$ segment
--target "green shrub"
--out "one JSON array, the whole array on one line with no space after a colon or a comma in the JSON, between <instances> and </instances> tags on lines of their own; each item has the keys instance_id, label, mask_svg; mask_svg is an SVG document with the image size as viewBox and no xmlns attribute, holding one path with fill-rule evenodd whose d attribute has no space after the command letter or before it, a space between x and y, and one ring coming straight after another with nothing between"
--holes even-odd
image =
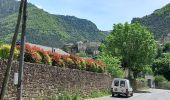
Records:
<instances>
[{"instance_id":1,"label":"green shrub","mask_svg":"<svg viewBox=\"0 0 170 100\"><path fill-rule=\"evenodd\" d=\"M81 51L80 53L76 53L77 56L83 57L87 57L87 54L86 53Z\"/></svg>"},{"instance_id":2,"label":"green shrub","mask_svg":"<svg viewBox=\"0 0 170 100\"><path fill-rule=\"evenodd\" d=\"M170 82L167 81L165 77L161 75L157 75L156 77L155 75L155 84L158 88L165 89L170 89Z\"/></svg>"},{"instance_id":3,"label":"green shrub","mask_svg":"<svg viewBox=\"0 0 170 100\"><path fill-rule=\"evenodd\" d=\"M6 44L7 45L2 45L0 48L0 57L3 59L8 59L10 54L10 50L11 46ZM14 60L17 60L19 56L19 52L16 48L14 51Z\"/></svg>"},{"instance_id":4,"label":"green shrub","mask_svg":"<svg viewBox=\"0 0 170 100\"><path fill-rule=\"evenodd\" d=\"M86 63L84 59L81 59L79 66L79 69L82 70L86 70Z\"/></svg>"},{"instance_id":5,"label":"green shrub","mask_svg":"<svg viewBox=\"0 0 170 100\"><path fill-rule=\"evenodd\" d=\"M63 57L62 59L64 62L66 66L67 67L72 69L76 69L76 67L73 60L71 58L67 57Z\"/></svg>"},{"instance_id":6,"label":"green shrub","mask_svg":"<svg viewBox=\"0 0 170 100\"><path fill-rule=\"evenodd\" d=\"M81 96L77 95L73 96L66 94L64 95L54 96L49 100L84 100Z\"/></svg>"},{"instance_id":7,"label":"green shrub","mask_svg":"<svg viewBox=\"0 0 170 100\"><path fill-rule=\"evenodd\" d=\"M105 53L101 53L99 57L98 58L103 61L106 65L106 71L112 75L112 76L117 77L123 77L124 76L124 72L121 66L121 63L119 58L113 57L110 55L106 55Z\"/></svg>"},{"instance_id":8,"label":"green shrub","mask_svg":"<svg viewBox=\"0 0 170 100\"><path fill-rule=\"evenodd\" d=\"M92 91L90 95L89 94L89 98L95 98L105 96L110 95L110 91Z\"/></svg>"},{"instance_id":9,"label":"green shrub","mask_svg":"<svg viewBox=\"0 0 170 100\"><path fill-rule=\"evenodd\" d=\"M159 88L166 89L170 89L170 82L166 81L159 83Z\"/></svg>"},{"instance_id":10,"label":"green shrub","mask_svg":"<svg viewBox=\"0 0 170 100\"><path fill-rule=\"evenodd\" d=\"M76 95L71 99L74 100L84 100L81 96L77 95Z\"/></svg>"},{"instance_id":11,"label":"green shrub","mask_svg":"<svg viewBox=\"0 0 170 100\"><path fill-rule=\"evenodd\" d=\"M36 63L41 63L42 58L41 57L39 53L35 52L26 52L24 56L25 56L24 60L25 62Z\"/></svg>"},{"instance_id":12,"label":"green shrub","mask_svg":"<svg viewBox=\"0 0 170 100\"><path fill-rule=\"evenodd\" d=\"M46 99L46 97L40 97L36 100L84 100L86 97L86 99L91 98L95 98L105 96L111 95L110 91L99 91L95 90L97 91L91 91L91 93L86 95L86 96L79 95L80 93L75 94L77 95L73 94L72 95L67 93L61 94L55 96L49 97L51 98Z\"/></svg>"},{"instance_id":13,"label":"green shrub","mask_svg":"<svg viewBox=\"0 0 170 100\"><path fill-rule=\"evenodd\" d=\"M157 75L156 77L155 75L155 81L156 83L160 83L166 81L167 81L165 77L161 75Z\"/></svg>"},{"instance_id":14,"label":"green shrub","mask_svg":"<svg viewBox=\"0 0 170 100\"><path fill-rule=\"evenodd\" d=\"M47 53L48 52L46 52L42 50L41 50L36 51L40 54L41 58L42 58L41 63L45 64L52 65L52 61L50 57Z\"/></svg>"}]
</instances>

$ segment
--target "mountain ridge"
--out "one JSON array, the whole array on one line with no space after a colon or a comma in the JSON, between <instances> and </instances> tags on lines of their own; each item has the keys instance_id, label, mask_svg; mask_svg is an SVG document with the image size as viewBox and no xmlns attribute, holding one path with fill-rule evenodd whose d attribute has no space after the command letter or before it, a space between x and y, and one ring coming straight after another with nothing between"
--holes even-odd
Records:
<instances>
[{"instance_id":1,"label":"mountain ridge","mask_svg":"<svg viewBox=\"0 0 170 100\"><path fill-rule=\"evenodd\" d=\"M92 22L86 19L81 19L74 16L68 16L51 14L47 12L42 9L37 8L35 5L29 3L28 6L28 12L27 29L27 33L26 38L27 36L27 41L33 43L38 44L55 47L61 47L66 43L81 41L86 41L84 40L92 41L96 42L101 41L105 38L106 34L99 30L96 25ZM0 40L2 41L4 37L11 36L13 35L8 35L12 33L13 33L16 23L19 5L19 2L14 0L0 0L0 9L3 7L12 7L10 8L10 12L6 13L6 12L0 10L2 16L0 18ZM9 43L11 39L7 39L5 42ZM7 1L10 1L9 5L8 5ZM5 3L3 5L3 2L7 2ZM9 9L7 8L2 8L5 9ZM17 9L12 9L15 8Z\"/></svg>"},{"instance_id":2,"label":"mountain ridge","mask_svg":"<svg viewBox=\"0 0 170 100\"><path fill-rule=\"evenodd\" d=\"M147 27L148 27L149 30L154 33L156 39L159 40L162 38L165 38L163 37L167 36L168 33L170 33L170 27L169 29L170 25L170 3L161 8L154 11L152 14L144 16L145 17L137 18L133 18L131 22L132 23L139 23Z\"/></svg>"}]
</instances>

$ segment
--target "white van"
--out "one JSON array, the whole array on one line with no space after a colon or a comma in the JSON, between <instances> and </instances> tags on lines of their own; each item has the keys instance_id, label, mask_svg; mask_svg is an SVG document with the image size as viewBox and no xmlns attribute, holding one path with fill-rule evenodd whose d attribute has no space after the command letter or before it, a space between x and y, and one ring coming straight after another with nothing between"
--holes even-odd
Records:
<instances>
[{"instance_id":1,"label":"white van","mask_svg":"<svg viewBox=\"0 0 170 100\"><path fill-rule=\"evenodd\" d=\"M130 81L128 79L114 78L113 83L112 81L111 89L112 95L114 98L115 94L119 95L123 95L127 97L132 96L133 96L133 90L130 84Z\"/></svg>"}]
</instances>

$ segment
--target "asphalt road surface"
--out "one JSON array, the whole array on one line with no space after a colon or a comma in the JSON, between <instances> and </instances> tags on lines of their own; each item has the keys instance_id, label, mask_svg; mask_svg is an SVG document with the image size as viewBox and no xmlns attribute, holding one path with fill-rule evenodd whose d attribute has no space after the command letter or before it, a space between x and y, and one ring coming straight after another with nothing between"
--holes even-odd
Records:
<instances>
[{"instance_id":1,"label":"asphalt road surface","mask_svg":"<svg viewBox=\"0 0 170 100\"><path fill-rule=\"evenodd\" d=\"M126 98L121 96L117 97L113 97L109 96L93 99L89 99L92 100L170 100L170 90L166 90L156 89L151 89L149 90L147 91L149 92L145 91L140 91L140 93L134 93L134 96L132 97Z\"/></svg>"}]
</instances>

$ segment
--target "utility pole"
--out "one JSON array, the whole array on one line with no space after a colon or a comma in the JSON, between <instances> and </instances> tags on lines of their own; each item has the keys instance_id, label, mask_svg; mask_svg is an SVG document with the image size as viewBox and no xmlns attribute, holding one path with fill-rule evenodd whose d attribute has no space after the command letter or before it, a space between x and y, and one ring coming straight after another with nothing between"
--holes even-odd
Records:
<instances>
[{"instance_id":1,"label":"utility pole","mask_svg":"<svg viewBox=\"0 0 170 100\"><path fill-rule=\"evenodd\" d=\"M5 73L3 81L2 86L0 97L0 100L3 100L5 95L9 79L11 71L11 67L13 66L11 66L13 61L15 46L16 46L16 42L17 38L20 25L22 13L23 5L23 0L21 0L19 11L18 16L17 23L15 29L15 31L12 42L11 44L13 44L11 46L10 53L7 64L7 68Z\"/></svg>"},{"instance_id":2,"label":"utility pole","mask_svg":"<svg viewBox=\"0 0 170 100\"><path fill-rule=\"evenodd\" d=\"M18 69L19 74L18 81L17 92L18 96L17 94L17 100L22 100L23 88L23 80L24 72L23 74L24 70L23 71L24 67L24 61L25 47L25 39L26 35L25 37L26 30L26 26L27 14L27 0L24 0L23 13L22 19L23 17L22 23L22 27L21 42L20 54L19 67L19 71Z\"/></svg>"}]
</instances>

